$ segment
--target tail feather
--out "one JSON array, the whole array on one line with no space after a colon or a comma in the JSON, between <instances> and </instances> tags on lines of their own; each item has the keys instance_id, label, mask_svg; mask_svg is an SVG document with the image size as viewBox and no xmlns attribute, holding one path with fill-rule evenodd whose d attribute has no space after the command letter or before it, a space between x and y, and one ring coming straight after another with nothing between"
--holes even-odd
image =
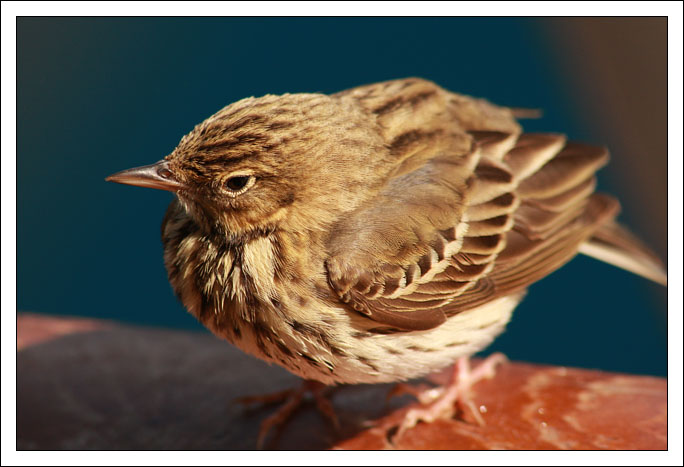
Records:
<instances>
[{"instance_id":1,"label":"tail feather","mask_svg":"<svg viewBox=\"0 0 684 467\"><path fill-rule=\"evenodd\" d=\"M609 222L598 229L590 240L581 245L579 252L641 276L663 285L667 286L667 274L661 260L647 247L627 229L616 222Z\"/></svg>"}]
</instances>

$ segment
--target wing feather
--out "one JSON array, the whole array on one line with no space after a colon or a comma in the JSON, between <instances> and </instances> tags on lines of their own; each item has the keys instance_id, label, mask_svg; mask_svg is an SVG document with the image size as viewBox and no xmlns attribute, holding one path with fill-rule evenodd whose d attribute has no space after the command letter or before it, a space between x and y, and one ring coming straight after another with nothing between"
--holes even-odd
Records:
<instances>
[{"instance_id":1,"label":"wing feather","mask_svg":"<svg viewBox=\"0 0 684 467\"><path fill-rule=\"evenodd\" d=\"M368 328L375 328L379 322L397 331L430 329L443 323L447 317L506 295L520 291L559 268L577 254L580 247L590 239L600 243L600 226L610 224L619 211L617 200L595 192L595 172L607 162L608 154L604 148L569 142L559 134L520 134L514 121L506 123L505 114L478 101L469 102L461 96L450 98L436 93L440 100L461 110L442 110L452 127L457 122L465 131L418 132L402 114L401 105L420 105L422 109L437 108L423 101L433 95L423 81L409 83L404 88L393 83L393 105L381 105L379 94L367 89L357 95L365 96L369 111L379 112L378 118L403 126L404 136L395 130L393 136L394 146L407 152L396 155L397 169L390 172L393 178L371 206L353 213L339 226L331 240L331 253L326 265L330 284L344 303L370 318ZM496 114L496 118L486 119L487 112ZM458 112L466 112L468 117L458 117ZM442 139L435 145L436 133ZM471 143L464 145L464 134Z\"/></svg>"}]
</instances>

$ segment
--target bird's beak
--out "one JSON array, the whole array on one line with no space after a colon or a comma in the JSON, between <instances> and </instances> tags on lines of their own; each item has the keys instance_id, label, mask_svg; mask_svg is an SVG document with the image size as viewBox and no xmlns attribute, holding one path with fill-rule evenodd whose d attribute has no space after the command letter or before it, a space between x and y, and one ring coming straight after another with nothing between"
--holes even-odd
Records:
<instances>
[{"instance_id":1,"label":"bird's beak","mask_svg":"<svg viewBox=\"0 0 684 467\"><path fill-rule=\"evenodd\" d=\"M167 161L163 160L154 164L125 170L106 177L106 181L118 183L158 189L170 191L178 191L184 185L177 181L169 167Z\"/></svg>"}]
</instances>

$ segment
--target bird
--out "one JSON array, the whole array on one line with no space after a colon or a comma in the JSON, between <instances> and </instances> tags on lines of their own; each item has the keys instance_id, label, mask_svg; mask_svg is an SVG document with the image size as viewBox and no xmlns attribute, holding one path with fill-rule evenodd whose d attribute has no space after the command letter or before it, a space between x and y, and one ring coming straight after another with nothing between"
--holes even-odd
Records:
<instances>
[{"instance_id":1,"label":"bird","mask_svg":"<svg viewBox=\"0 0 684 467\"><path fill-rule=\"evenodd\" d=\"M667 275L660 259L616 219L621 206L614 197L596 191L596 172L608 162L607 148L569 141L560 133L524 133L519 121L535 112L495 105L486 100L451 92L423 78L405 78L356 87L333 94L299 93L246 98L226 106L193 128L170 154L155 164L125 170L105 178L109 181L170 191L175 194L161 225L164 261L173 290L186 309L214 334L254 356L283 367L319 388L344 384L403 382L454 366L452 383L436 391L415 393L425 405L408 413L399 431L403 434L417 423L453 415L458 399L472 406L467 392L474 382L491 375L503 358L498 353L470 372L468 357L487 347L503 330L530 286L582 253L666 285ZM293 403L270 419L259 436L292 412ZM331 407L318 397L319 407L329 412Z\"/></svg>"}]
</instances>

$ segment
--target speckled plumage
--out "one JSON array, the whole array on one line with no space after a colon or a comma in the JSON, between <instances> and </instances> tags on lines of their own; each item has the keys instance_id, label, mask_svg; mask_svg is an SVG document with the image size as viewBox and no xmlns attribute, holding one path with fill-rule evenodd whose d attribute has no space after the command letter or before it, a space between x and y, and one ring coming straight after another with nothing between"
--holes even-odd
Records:
<instances>
[{"instance_id":1,"label":"speckled plumage","mask_svg":"<svg viewBox=\"0 0 684 467\"><path fill-rule=\"evenodd\" d=\"M657 259L613 221L619 209L616 199L595 192L594 172L607 162L607 150L573 143L556 134L523 134L512 110L447 91L423 79L406 79L359 87L333 95L299 94L244 99L226 107L194 128L165 160L142 173L124 172L111 180L172 190L178 197L168 209L162 228L164 258L171 284L186 308L214 333L255 356L283 366L297 375L329 384L397 381L421 376L485 348L503 329L528 286L569 261L580 249L664 283L666 277Z\"/></svg>"}]
</instances>

